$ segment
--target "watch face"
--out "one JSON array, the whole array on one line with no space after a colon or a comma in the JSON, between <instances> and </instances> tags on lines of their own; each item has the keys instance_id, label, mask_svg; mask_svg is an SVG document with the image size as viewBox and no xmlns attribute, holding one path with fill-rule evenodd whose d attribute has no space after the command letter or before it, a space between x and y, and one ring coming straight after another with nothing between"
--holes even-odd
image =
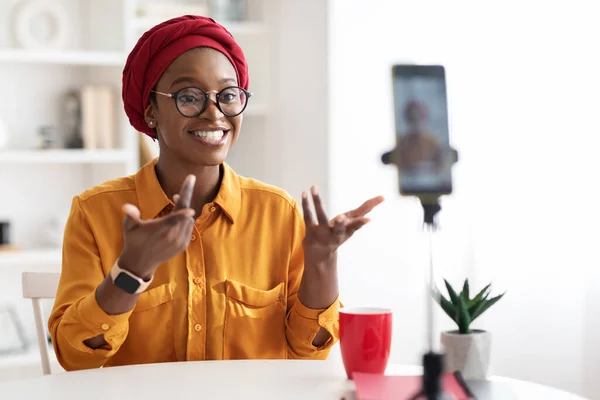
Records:
<instances>
[{"instance_id":1,"label":"watch face","mask_svg":"<svg viewBox=\"0 0 600 400\"><path fill-rule=\"evenodd\" d=\"M121 272L114 281L115 285L130 294L134 294L140 286L140 282L125 273Z\"/></svg>"}]
</instances>

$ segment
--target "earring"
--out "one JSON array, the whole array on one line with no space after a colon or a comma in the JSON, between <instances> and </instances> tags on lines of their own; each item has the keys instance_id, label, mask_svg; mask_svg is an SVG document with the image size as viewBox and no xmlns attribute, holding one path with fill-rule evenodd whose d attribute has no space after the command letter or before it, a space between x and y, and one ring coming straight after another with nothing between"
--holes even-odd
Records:
<instances>
[{"instance_id":1,"label":"earring","mask_svg":"<svg viewBox=\"0 0 600 400\"><path fill-rule=\"evenodd\" d=\"M154 126L154 120L149 120L148 123L149 126L152 127Z\"/></svg>"}]
</instances>

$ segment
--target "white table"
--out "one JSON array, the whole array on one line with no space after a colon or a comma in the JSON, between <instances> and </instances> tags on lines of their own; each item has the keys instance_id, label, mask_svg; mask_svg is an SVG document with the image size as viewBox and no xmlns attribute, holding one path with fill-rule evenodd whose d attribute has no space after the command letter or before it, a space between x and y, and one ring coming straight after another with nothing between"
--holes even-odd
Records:
<instances>
[{"instance_id":1,"label":"white table","mask_svg":"<svg viewBox=\"0 0 600 400\"><path fill-rule=\"evenodd\" d=\"M216 361L169 363L107 368L59 374L4 383L0 384L0 398L10 400L97 400L141 399L145 400L207 399L315 400L353 400L353 383L346 378L341 364L330 361L294 361L290 360L270 361ZM512 380L501 379L493 381L516 393L516 399L533 400L582 400L578 397L548 387ZM392 365L388 368L388 374L419 374L420 367Z\"/></svg>"}]
</instances>

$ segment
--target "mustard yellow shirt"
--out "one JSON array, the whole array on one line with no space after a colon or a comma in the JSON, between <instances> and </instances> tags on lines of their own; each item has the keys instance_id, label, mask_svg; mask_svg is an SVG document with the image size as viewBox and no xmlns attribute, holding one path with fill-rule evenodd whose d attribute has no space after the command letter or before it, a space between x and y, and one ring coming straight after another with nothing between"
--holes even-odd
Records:
<instances>
[{"instance_id":1,"label":"mustard yellow shirt","mask_svg":"<svg viewBox=\"0 0 600 400\"><path fill-rule=\"evenodd\" d=\"M309 309L298 300L297 295L304 266L302 243L305 227L297 202L283 190L236 174L227 164L223 164L223 181L214 202L206 204L197 218L188 249L157 268L151 287L141 294L134 309L124 314L109 316L98 306L94 291L108 273L122 251L122 205L129 202L139 207L143 220L167 214L175 206L163 191L157 179L154 160L140 169L135 175L106 182L74 197L64 236L62 272L53 309L48 324L58 361L67 370L72 370L131 364L193 360L288 358L325 359L331 347L338 339L338 299L326 310ZM331 338L322 348L315 348L311 343L322 326L331 334ZM94 350L82 342L103 333L108 347Z\"/></svg>"}]
</instances>

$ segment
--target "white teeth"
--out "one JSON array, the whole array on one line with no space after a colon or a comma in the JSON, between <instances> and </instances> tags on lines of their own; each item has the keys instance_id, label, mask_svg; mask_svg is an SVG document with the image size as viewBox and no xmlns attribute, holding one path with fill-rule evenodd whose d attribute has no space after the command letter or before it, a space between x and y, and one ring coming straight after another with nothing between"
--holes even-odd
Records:
<instances>
[{"instance_id":1,"label":"white teeth","mask_svg":"<svg viewBox=\"0 0 600 400\"><path fill-rule=\"evenodd\" d=\"M224 133L221 129L217 131L193 131L192 133L196 136L197 136L206 140L214 141L218 141L219 140L223 137Z\"/></svg>"}]
</instances>

